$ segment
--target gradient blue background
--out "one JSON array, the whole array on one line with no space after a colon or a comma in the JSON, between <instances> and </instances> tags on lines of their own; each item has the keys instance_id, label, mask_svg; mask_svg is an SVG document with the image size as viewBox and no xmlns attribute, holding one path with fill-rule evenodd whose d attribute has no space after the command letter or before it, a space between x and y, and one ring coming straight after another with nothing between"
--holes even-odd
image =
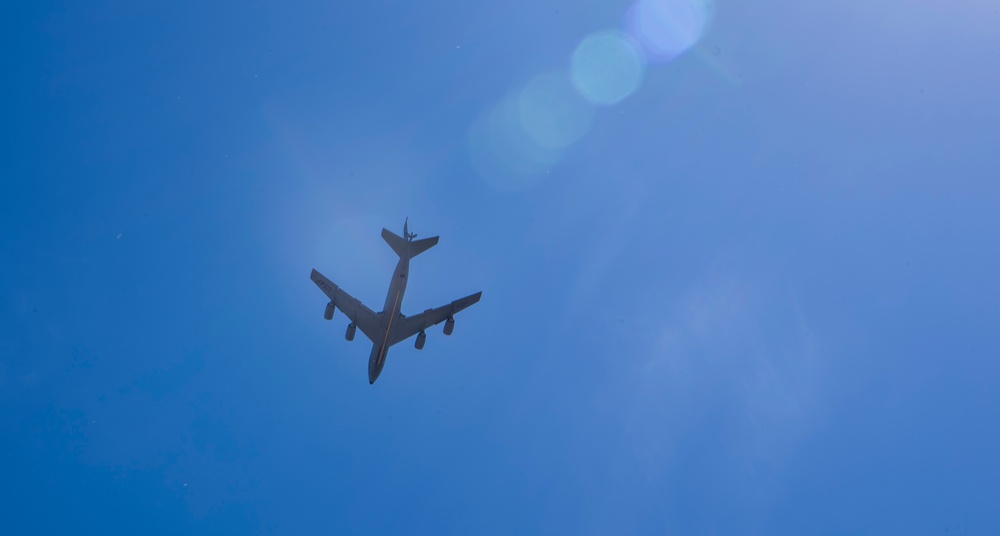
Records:
<instances>
[{"instance_id":1,"label":"gradient blue background","mask_svg":"<svg viewBox=\"0 0 1000 536\"><path fill-rule=\"evenodd\" d=\"M373 2L4 2L0 15L0 534L1000 534L1000 252L1000 4L984 1L718 2L710 28L696 47L670 64L649 66L639 90L616 106L598 109L588 133L543 175L513 190L482 178L469 159L470 130L482 113L537 74L566 64L577 43L593 32L621 27L627 1ZM425 351L399 344L374 387L366 379L367 341L344 342L345 318L323 321L324 296L307 278L314 266L377 310L396 258L378 236L383 225L398 233L406 216L420 236L442 235L440 245L414 261L404 312L414 313L482 289L483 301L459 316L454 337L430 331Z\"/></svg>"}]
</instances>

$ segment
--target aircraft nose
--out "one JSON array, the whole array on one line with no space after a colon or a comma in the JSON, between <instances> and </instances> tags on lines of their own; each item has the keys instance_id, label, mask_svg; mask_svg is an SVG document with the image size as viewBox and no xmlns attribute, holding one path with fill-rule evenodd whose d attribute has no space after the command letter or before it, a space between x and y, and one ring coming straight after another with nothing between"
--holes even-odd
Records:
<instances>
[{"instance_id":1,"label":"aircraft nose","mask_svg":"<svg viewBox=\"0 0 1000 536\"><path fill-rule=\"evenodd\" d=\"M381 372L384 365L384 348L374 347L372 356L369 361L368 371L369 373L369 383L374 384Z\"/></svg>"}]
</instances>

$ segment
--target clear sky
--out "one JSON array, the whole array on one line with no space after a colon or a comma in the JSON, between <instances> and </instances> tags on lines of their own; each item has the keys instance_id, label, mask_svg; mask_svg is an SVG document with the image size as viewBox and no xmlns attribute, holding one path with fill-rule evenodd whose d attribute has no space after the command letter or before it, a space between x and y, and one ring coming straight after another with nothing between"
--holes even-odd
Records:
<instances>
[{"instance_id":1,"label":"clear sky","mask_svg":"<svg viewBox=\"0 0 1000 536\"><path fill-rule=\"evenodd\" d=\"M704 1L700 0L528 1L53 2L12 0L0 11L0 534L1000 534L1000 31L1000 3L983 0ZM434 328L420 353L408 341L393 348L378 383L367 384L368 341L345 342L346 318L322 319L326 299L308 278L314 267L378 311L396 258L379 236L382 226L399 234L405 217L421 237L441 235L440 245L414 260L403 312L412 314L482 289L482 301L459 315L451 338Z\"/></svg>"}]
</instances>

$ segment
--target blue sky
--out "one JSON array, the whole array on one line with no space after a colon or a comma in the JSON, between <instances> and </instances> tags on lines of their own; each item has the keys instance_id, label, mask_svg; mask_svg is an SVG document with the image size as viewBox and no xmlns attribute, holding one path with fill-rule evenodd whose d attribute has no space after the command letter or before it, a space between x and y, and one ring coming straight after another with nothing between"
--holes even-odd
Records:
<instances>
[{"instance_id":1,"label":"blue sky","mask_svg":"<svg viewBox=\"0 0 1000 536\"><path fill-rule=\"evenodd\" d=\"M995 3L885 0L818 3L675 0L480 3L431 1L412 5L376 2L65 3L8 1L0 10L0 137L0 532L7 534L381 534L996 534L1000 493L1000 339L1000 172L1000 8ZM396 257L378 236L383 226L399 233L404 217L420 236L441 235L440 245L414 260L403 312L414 313L482 289L483 301L460 315L452 338L433 329L422 352L400 343L375 386L366 382L368 343L344 341L345 318L323 321L324 296L307 278L315 267L374 308L380 307Z\"/></svg>"}]
</instances>

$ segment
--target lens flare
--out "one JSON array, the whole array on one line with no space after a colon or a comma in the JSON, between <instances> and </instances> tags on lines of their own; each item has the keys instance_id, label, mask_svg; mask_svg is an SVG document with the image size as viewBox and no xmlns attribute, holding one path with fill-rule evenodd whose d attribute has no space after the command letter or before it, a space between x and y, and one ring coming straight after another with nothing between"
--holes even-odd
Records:
<instances>
[{"instance_id":1,"label":"lens flare","mask_svg":"<svg viewBox=\"0 0 1000 536\"><path fill-rule=\"evenodd\" d=\"M563 152L556 149L543 147L533 140L523 129L519 115L518 99L510 95L492 108L484 112L473 125L469 137L469 153L472 165L485 181L500 190L522 191L527 189L539 179L541 175L559 160Z\"/></svg>"},{"instance_id":2,"label":"lens flare","mask_svg":"<svg viewBox=\"0 0 1000 536\"><path fill-rule=\"evenodd\" d=\"M647 60L651 62L667 62L677 57L696 44L707 28L713 13L712 0L637 0L626 13L626 27L629 34L640 46Z\"/></svg>"},{"instance_id":3,"label":"lens flare","mask_svg":"<svg viewBox=\"0 0 1000 536\"><path fill-rule=\"evenodd\" d=\"M593 34L584 39L573 53L571 60L571 69L573 85L581 95L593 104L610 105L617 103L634 92L641 82L644 72L644 63L640 54L635 45L625 36L615 31L607 31Z\"/></svg>"},{"instance_id":4,"label":"lens flare","mask_svg":"<svg viewBox=\"0 0 1000 536\"><path fill-rule=\"evenodd\" d=\"M544 148L557 149L567 147L584 135L589 129L593 118L594 110L573 89L568 72L559 70L535 76L521 92L518 99L518 116L525 133L535 142Z\"/></svg>"}]
</instances>

